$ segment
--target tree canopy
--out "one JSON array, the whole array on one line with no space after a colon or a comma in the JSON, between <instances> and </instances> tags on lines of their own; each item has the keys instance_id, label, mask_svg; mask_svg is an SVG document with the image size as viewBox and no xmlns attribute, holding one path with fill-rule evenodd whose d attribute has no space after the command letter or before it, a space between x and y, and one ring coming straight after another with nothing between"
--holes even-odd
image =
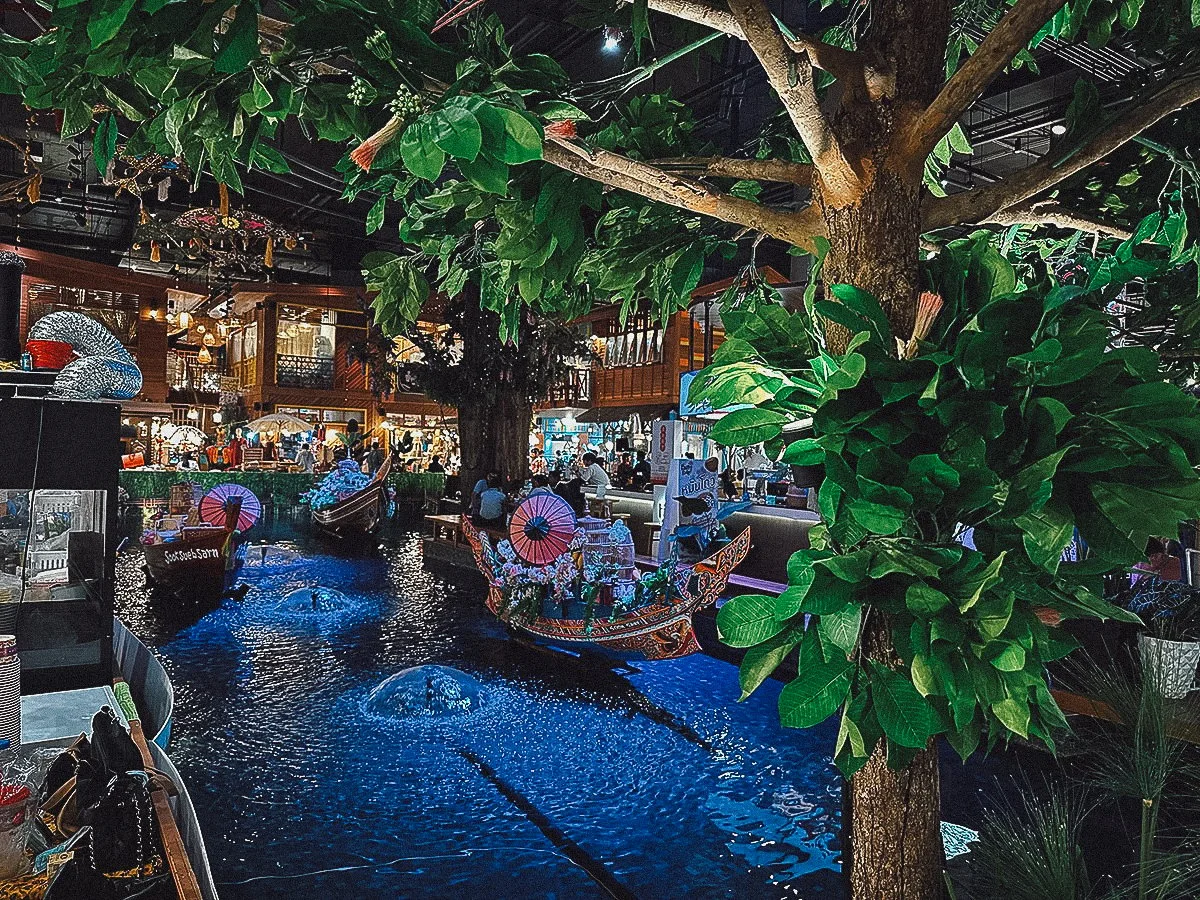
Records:
<instances>
[{"instance_id":1,"label":"tree canopy","mask_svg":"<svg viewBox=\"0 0 1200 900\"><path fill-rule=\"evenodd\" d=\"M480 284L483 305L498 313L511 335L522 307L569 316L599 298L666 312L683 304L713 255L732 255L736 241L764 234L820 256L833 245L828 278L837 278L840 211L858 209L892 170L923 184L912 205L928 247L960 227L986 224L1081 230L1120 239L1176 185L1184 202L1195 202L1195 169L1180 140L1187 130L1171 118L1200 95L1200 55L1197 51L1198 0L973 0L969 3L884 1L845 4L843 20L811 36L773 15L763 0L646 0L589 4L596 15L627 22L643 57L626 77L601 83L578 83L548 56L514 54L498 18L484 5L321 1L272 6L273 19L254 1L107 0L101 3L52 2L44 34L27 43L5 35L0 60L0 90L19 94L33 109L60 109L65 138L92 131L96 163L102 171L122 138L131 153L154 151L183 158L198 178L205 171L237 191L247 168L286 172L289 165L271 144L284 122L293 118L316 139L345 145L346 194L376 197L365 227L372 232L398 212L400 239L437 261L431 269L405 255L367 259L381 323L398 331L416 316L428 283L454 294L468 277ZM938 178L952 154L970 149L958 119L1005 68L1036 66L1033 50L1047 40L1121 46L1154 62L1131 102L1109 109L1094 78L1081 74L1062 134L1049 154L1009 178L945 197ZM727 156L701 136L687 108L666 94L637 92L648 74L716 39L744 41L766 73L780 106L755 143ZM650 37L682 20L712 32L656 59ZM764 187L782 181L811 198L778 207L758 201ZM1116 162L1094 176L1087 169L1110 157Z\"/></svg>"}]
</instances>

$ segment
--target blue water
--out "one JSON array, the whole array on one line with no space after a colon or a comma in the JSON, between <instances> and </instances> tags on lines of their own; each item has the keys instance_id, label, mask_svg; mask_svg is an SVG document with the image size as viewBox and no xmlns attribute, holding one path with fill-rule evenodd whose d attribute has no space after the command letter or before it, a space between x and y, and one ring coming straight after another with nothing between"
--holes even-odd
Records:
<instances>
[{"instance_id":1,"label":"blue water","mask_svg":"<svg viewBox=\"0 0 1200 900\"><path fill-rule=\"evenodd\" d=\"M402 532L376 557L341 559L305 542L299 558L245 567L250 592L180 629L138 589L137 551L121 558L119 612L161 655L176 688L176 712L171 751L195 802L223 900L284 897L405 898L580 898L609 896L533 820L547 821L629 892L641 898L716 898L841 897L838 852L839 786L829 758L836 730L831 725L804 732L781 729L775 712L780 685L772 680L740 705L735 667L704 655L638 665L626 675L514 641L483 606L480 587L424 568L418 537ZM455 667L482 683L487 702L463 716L382 718L365 714L363 701L380 682L405 668L427 664ZM283 601L291 591L318 586L335 590L316 605Z\"/></svg>"}]
</instances>

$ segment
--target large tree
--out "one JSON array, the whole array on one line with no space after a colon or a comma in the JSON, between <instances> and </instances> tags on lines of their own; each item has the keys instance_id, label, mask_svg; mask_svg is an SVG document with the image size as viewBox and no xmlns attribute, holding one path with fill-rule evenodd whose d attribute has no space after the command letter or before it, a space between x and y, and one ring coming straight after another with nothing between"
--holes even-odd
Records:
<instances>
[{"instance_id":1,"label":"large tree","mask_svg":"<svg viewBox=\"0 0 1200 900\"><path fill-rule=\"evenodd\" d=\"M287 170L271 141L286 119L296 118L318 138L355 147L344 166L349 192L378 195L367 227L380 228L392 204L400 204L403 241L431 203L466 229L494 228L493 253L478 284L511 337L526 305L570 315L593 297L666 312L683 304L712 254L730 254L744 236L766 235L816 256L834 311L818 339L834 357L849 351L853 329L836 309L834 286L851 284L877 298L892 333L904 344L916 323L922 259L949 228L980 225L1050 227L1127 238L1147 209L1092 202L1077 186L1088 170L1137 139L1148 154L1140 173L1159 187L1188 163L1167 120L1200 96L1195 50L1200 4L1193 0L877 0L849 3L845 19L820 35L802 34L761 0L635 0L625 5L635 36L645 39L649 11L697 24L746 45L765 73L780 108L751 152L726 156L700 138L686 109L665 96L624 93L646 70L607 95L579 91L553 59L512 54L499 23L476 3L458 3L449 14L431 2L310 2L273 6L284 21L265 19L253 1L54 3L47 31L30 45L4 38L0 89L20 92L32 108L61 108L67 137L92 129L99 168L111 156L120 130L131 147L177 154L237 190L245 167ZM1104 106L1092 78L1081 77L1066 132L1043 158L1007 178L950 196L939 196L937 170L966 145L958 122L1005 69L1034 63L1030 51L1049 38L1102 47L1116 40L1157 63L1122 105ZM890 769L885 740L863 748L866 759L849 786L853 894L860 899L936 897L940 873L936 750L933 737ZM455 293L476 270L472 244L457 235L443 244L433 273L416 257L391 258L376 309L383 318L412 319L425 296L418 273ZM909 662L896 656L886 614L870 617L862 643L871 664L911 679ZM777 207L759 201L764 185L792 185L805 202ZM1153 190L1143 200L1151 205L1171 192Z\"/></svg>"}]
</instances>

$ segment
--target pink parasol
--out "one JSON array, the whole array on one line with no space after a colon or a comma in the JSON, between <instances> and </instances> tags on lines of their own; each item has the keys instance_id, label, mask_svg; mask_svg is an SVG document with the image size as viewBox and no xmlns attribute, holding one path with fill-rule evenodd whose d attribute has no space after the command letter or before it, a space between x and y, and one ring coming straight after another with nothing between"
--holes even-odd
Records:
<instances>
[{"instance_id":1,"label":"pink parasol","mask_svg":"<svg viewBox=\"0 0 1200 900\"><path fill-rule=\"evenodd\" d=\"M213 488L201 499L199 509L202 520L211 525L225 526L225 506L227 501L234 498L241 498L241 507L236 527L240 531L246 531L256 523L262 511L261 503L253 492L241 485L233 483L224 483Z\"/></svg>"},{"instance_id":2,"label":"pink parasol","mask_svg":"<svg viewBox=\"0 0 1200 900\"><path fill-rule=\"evenodd\" d=\"M534 565L545 565L569 550L571 540L575 532L576 522L575 514L567 501L555 494L534 494L521 503L513 514L510 522L509 533L510 540L518 555L527 562Z\"/></svg>"}]
</instances>

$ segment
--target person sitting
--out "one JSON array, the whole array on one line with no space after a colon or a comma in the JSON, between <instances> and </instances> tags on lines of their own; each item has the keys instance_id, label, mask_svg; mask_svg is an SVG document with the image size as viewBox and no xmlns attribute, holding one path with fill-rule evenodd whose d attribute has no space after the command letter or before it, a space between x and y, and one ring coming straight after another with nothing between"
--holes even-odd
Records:
<instances>
[{"instance_id":1,"label":"person sitting","mask_svg":"<svg viewBox=\"0 0 1200 900\"><path fill-rule=\"evenodd\" d=\"M473 517L474 524L479 527L502 527L504 523L504 506L506 499L506 495L500 486L501 480L498 474L490 473L486 481L486 488L479 494L479 507L478 514Z\"/></svg>"},{"instance_id":2,"label":"person sitting","mask_svg":"<svg viewBox=\"0 0 1200 900\"><path fill-rule=\"evenodd\" d=\"M528 496L533 496L541 494L553 494L554 492L549 485L549 479L547 475L543 474L534 474L531 479L531 489Z\"/></svg>"},{"instance_id":3,"label":"person sitting","mask_svg":"<svg viewBox=\"0 0 1200 900\"><path fill-rule=\"evenodd\" d=\"M500 475L493 470L490 470L474 484L469 502L468 510L471 517L475 517L479 514L480 508L479 504L482 493L487 490L492 479L495 479L498 487Z\"/></svg>"},{"instance_id":4,"label":"person sitting","mask_svg":"<svg viewBox=\"0 0 1200 900\"><path fill-rule=\"evenodd\" d=\"M585 499L582 489L582 481L577 475L564 482L559 471L555 470L549 477L549 485L554 493L566 500L577 516L582 516L585 511Z\"/></svg>"}]
</instances>

